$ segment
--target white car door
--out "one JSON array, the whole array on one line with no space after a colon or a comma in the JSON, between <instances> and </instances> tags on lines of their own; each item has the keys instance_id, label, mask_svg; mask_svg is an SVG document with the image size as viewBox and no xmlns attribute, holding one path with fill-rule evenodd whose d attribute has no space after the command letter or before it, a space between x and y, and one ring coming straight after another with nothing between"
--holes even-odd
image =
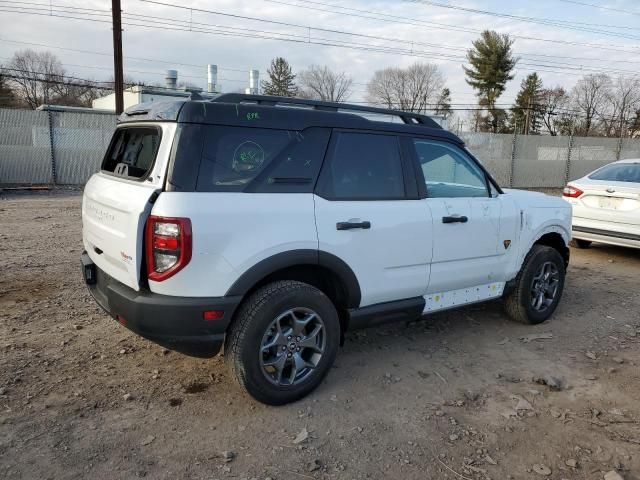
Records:
<instances>
[{"instance_id":1,"label":"white car door","mask_svg":"<svg viewBox=\"0 0 640 480\"><path fill-rule=\"evenodd\" d=\"M357 277L361 291L361 306L405 299L424 295L427 289L432 249L432 223L430 209L418 198L416 181L409 159L402 156L398 136L385 134L334 130L316 190L315 205L319 250L335 255L347 263Z\"/></svg>"},{"instance_id":2,"label":"white car door","mask_svg":"<svg viewBox=\"0 0 640 480\"><path fill-rule=\"evenodd\" d=\"M506 222L501 232L501 219L503 211L502 199L488 181L484 172L462 148L447 142L421 138L413 138L412 143L424 181L427 197L422 201L433 217L433 253L428 293L448 292L473 287L488 290L487 294L497 294L502 291L505 268L504 256L515 237L515 222ZM462 297L459 302L466 303Z\"/></svg>"}]
</instances>

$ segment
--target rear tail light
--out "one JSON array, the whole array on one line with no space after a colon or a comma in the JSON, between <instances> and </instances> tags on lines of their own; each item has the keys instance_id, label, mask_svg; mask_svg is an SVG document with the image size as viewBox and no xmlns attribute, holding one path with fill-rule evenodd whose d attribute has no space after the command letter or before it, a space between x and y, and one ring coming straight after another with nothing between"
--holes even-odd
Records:
<instances>
[{"instance_id":1,"label":"rear tail light","mask_svg":"<svg viewBox=\"0 0 640 480\"><path fill-rule=\"evenodd\" d=\"M567 185L563 190L563 195L564 197L577 198L581 196L584 192L578 188L574 186L570 185Z\"/></svg>"},{"instance_id":2,"label":"rear tail light","mask_svg":"<svg viewBox=\"0 0 640 480\"><path fill-rule=\"evenodd\" d=\"M154 216L150 216L147 220L145 232L145 241L148 276L149 280L162 281L174 275L182 269L189 263L192 253L192 238L191 223L188 218L174 218Z\"/></svg>"}]
</instances>

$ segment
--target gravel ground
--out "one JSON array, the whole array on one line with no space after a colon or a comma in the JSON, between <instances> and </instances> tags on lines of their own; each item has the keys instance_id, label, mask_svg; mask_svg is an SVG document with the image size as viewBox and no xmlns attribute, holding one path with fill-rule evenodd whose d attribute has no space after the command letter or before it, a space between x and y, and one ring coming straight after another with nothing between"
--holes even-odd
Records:
<instances>
[{"instance_id":1,"label":"gravel ground","mask_svg":"<svg viewBox=\"0 0 640 480\"><path fill-rule=\"evenodd\" d=\"M14 479L108 478L199 479L349 479L372 478L431 479L602 479L614 469L623 479L640 479L640 292L640 251L603 246L573 251L565 295L557 312L549 322L534 327L510 323L497 302L430 316L419 322L382 327L349 334L332 372L318 390L298 403L278 408L263 406L242 394L227 373L221 356L205 361L170 352L134 335L101 312L85 290L79 268L81 248L80 196L76 191L0 196L0 477Z\"/></svg>"}]
</instances>

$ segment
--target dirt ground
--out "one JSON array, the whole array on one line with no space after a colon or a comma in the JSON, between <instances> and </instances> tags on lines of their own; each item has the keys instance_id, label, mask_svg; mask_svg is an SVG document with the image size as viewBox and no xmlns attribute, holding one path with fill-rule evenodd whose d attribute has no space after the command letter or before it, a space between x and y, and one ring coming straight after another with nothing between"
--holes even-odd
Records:
<instances>
[{"instance_id":1,"label":"dirt ground","mask_svg":"<svg viewBox=\"0 0 640 480\"><path fill-rule=\"evenodd\" d=\"M241 394L227 372L222 357L201 361L168 351L134 335L101 312L84 288L79 267L81 248L80 194L66 192L0 196L0 478L17 479L107 478L200 479L492 479L600 479L614 469L626 480L640 478L640 251L603 246L582 250L573 249L564 298L552 320L534 327L511 323L496 302L435 315L418 322L387 326L349 334L331 373L317 391L298 403L278 408L264 406Z\"/></svg>"}]
</instances>

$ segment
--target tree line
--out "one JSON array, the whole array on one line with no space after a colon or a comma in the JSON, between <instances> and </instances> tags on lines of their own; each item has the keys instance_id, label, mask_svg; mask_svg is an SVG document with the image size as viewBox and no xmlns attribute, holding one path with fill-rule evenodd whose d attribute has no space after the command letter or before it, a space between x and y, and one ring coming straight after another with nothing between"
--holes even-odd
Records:
<instances>
[{"instance_id":1,"label":"tree line","mask_svg":"<svg viewBox=\"0 0 640 480\"><path fill-rule=\"evenodd\" d=\"M513 77L519 59L513 53L514 40L507 35L487 30L476 39L466 54L467 64L462 66L466 81L473 89L478 100L474 108L453 108L450 89L446 85L446 78L438 66L430 63L417 62L405 68L391 67L375 71L365 86L365 103L394 109L445 116L452 127L454 121L463 122L461 112L467 113L464 123L474 131L501 133L632 137L640 133L640 77L611 77L604 73L584 75L569 91L561 86L547 86L536 71L523 79L513 105L506 108L499 101ZM75 78L67 73L58 58L49 52L26 50L16 53L5 66L0 66L0 106L35 108L43 103L73 106L91 106L92 100L112 92L113 81L101 82ZM312 65L296 74L286 59L279 57L272 60L261 86L262 94L341 102L349 101L354 92L354 80L346 72L337 72L324 65ZM145 85L126 77L125 85Z\"/></svg>"},{"instance_id":2,"label":"tree line","mask_svg":"<svg viewBox=\"0 0 640 480\"><path fill-rule=\"evenodd\" d=\"M437 114L449 119L456 110L469 112L467 121L473 130L483 132L533 134L596 136L634 136L640 132L640 77L619 77L613 80L608 74L589 74L582 77L570 91L558 86L551 87L545 86L539 74L535 71L523 79L514 103L510 108L500 107L499 100L514 77L513 72L519 59L512 54L513 40L508 36L492 31L484 31L467 52L467 65L462 66L468 84L474 89L478 100L477 107L469 109L453 109L450 89L445 86L445 77L437 65L417 62L406 68L391 67L376 71L366 85L366 103L398 110ZM270 95L309 98L328 101L347 101L352 93L352 80L344 72L337 74L325 66L313 66L299 74L299 86L291 67L284 58L276 58L271 62L267 80L262 83L263 93Z\"/></svg>"},{"instance_id":3,"label":"tree line","mask_svg":"<svg viewBox=\"0 0 640 480\"><path fill-rule=\"evenodd\" d=\"M399 110L447 115L451 112L451 104L450 90L444 86L445 82L444 76L436 65L425 63L415 63L407 68L392 67L376 71L366 86L366 103ZM345 72L335 73L328 66L313 65L296 76L286 59L280 57L273 59L267 73L268 79L261 83L262 91L265 95L296 97L334 102L347 102L353 92L353 80Z\"/></svg>"},{"instance_id":4,"label":"tree line","mask_svg":"<svg viewBox=\"0 0 640 480\"><path fill-rule=\"evenodd\" d=\"M475 91L478 98L478 109L472 111L469 120L474 130L501 133L596 136L634 136L640 132L640 77L620 77L613 79L607 74L588 74L579 79L571 91L559 86L545 86L539 74L535 71L523 79L514 103L510 109L497 108L497 101L504 92L507 84L514 76L512 72L519 60L512 53L513 40L508 36L485 30L467 53L468 65L463 67L467 82Z\"/></svg>"}]
</instances>

